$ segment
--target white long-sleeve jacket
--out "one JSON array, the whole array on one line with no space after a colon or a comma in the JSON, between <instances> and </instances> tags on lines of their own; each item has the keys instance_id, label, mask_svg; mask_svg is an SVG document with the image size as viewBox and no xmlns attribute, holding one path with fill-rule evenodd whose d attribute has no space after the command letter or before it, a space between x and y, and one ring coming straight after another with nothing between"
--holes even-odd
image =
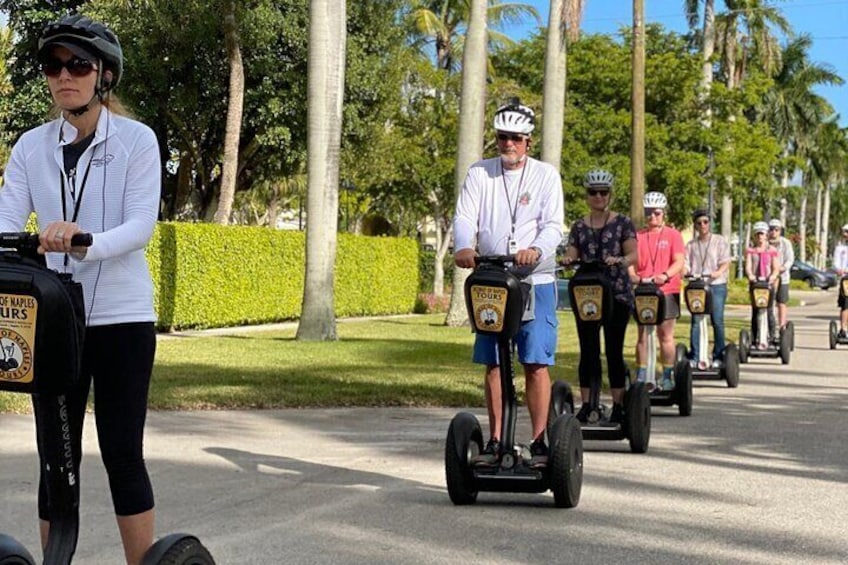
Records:
<instances>
[{"instance_id":1,"label":"white long-sleeve jacket","mask_svg":"<svg viewBox=\"0 0 848 565\"><path fill-rule=\"evenodd\" d=\"M157 140L151 129L136 121L116 115L103 108L99 117L94 139L78 160L75 195L82 193L77 222L81 230L93 234L93 244L81 260L71 258L64 267L64 253L47 253L48 267L61 272L70 272L83 287L86 305L87 325L96 326L121 323L155 321L152 284L144 253L157 221L161 190L161 162ZM35 211L40 231L54 221L71 221L74 213L74 202L71 191L72 180L65 176L62 146L76 139L77 131L67 120L60 118L24 133L13 148L0 191L0 231L21 231L31 213ZM62 178L65 186L66 214L62 212ZM88 177L83 188L83 177L88 169Z\"/></svg>"},{"instance_id":2,"label":"white long-sleeve jacket","mask_svg":"<svg viewBox=\"0 0 848 565\"><path fill-rule=\"evenodd\" d=\"M556 247L561 243L564 215L563 194L560 176L552 165L528 157L523 169L503 171L500 157L477 161L469 169L458 201L454 222L455 250L476 247L481 255L509 254L508 243L513 233L519 250L537 246L542 252L542 257L532 276L534 283L541 284L554 282L555 255Z\"/></svg>"}]
</instances>

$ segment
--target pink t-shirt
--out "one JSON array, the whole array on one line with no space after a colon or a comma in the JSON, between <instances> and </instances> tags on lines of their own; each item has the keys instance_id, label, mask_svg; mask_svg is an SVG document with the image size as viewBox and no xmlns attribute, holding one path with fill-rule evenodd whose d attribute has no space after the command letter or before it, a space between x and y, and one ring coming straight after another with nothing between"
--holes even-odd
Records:
<instances>
[{"instance_id":1,"label":"pink t-shirt","mask_svg":"<svg viewBox=\"0 0 848 565\"><path fill-rule=\"evenodd\" d=\"M778 250L771 246L763 250L755 248L748 248L745 254L752 257L752 269L756 277L761 278L769 278L772 273L772 259L778 255Z\"/></svg>"},{"instance_id":2,"label":"pink t-shirt","mask_svg":"<svg viewBox=\"0 0 848 565\"><path fill-rule=\"evenodd\" d=\"M658 232L651 231L647 228L637 231L638 263L636 271L640 278L649 278L667 271L674 261L674 255L684 255L685 249L681 233L677 230L664 225ZM680 293L681 279L679 272L666 283L660 286L660 290L666 294Z\"/></svg>"}]
</instances>

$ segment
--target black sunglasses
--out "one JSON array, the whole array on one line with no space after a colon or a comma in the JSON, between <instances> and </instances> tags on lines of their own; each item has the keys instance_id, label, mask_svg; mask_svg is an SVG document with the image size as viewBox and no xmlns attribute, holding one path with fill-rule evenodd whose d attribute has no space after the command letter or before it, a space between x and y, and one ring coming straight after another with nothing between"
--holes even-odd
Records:
<instances>
[{"instance_id":1,"label":"black sunglasses","mask_svg":"<svg viewBox=\"0 0 848 565\"><path fill-rule=\"evenodd\" d=\"M516 143L522 142L526 139L523 135L519 134L498 133L496 137L500 141L505 141L510 140Z\"/></svg>"},{"instance_id":2,"label":"black sunglasses","mask_svg":"<svg viewBox=\"0 0 848 565\"><path fill-rule=\"evenodd\" d=\"M587 189L586 191L589 196L595 196L600 195L605 197L605 196L609 195L610 191L605 189Z\"/></svg>"},{"instance_id":3,"label":"black sunglasses","mask_svg":"<svg viewBox=\"0 0 848 565\"><path fill-rule=\"evenodd\" d=\"M65 62L57 58L50 58L42 63L41 69L44 74L49 77L58 77L61 73L63 69L67 69L69 74L74 77L83 77L95 70L94 63L86 59L74 57Z\"/></svg>"},{"instance_id":4,"label":"black sunglasses","mask_svg":"<svg viewBox=\"0 0 848 565\"><path fill-rule=\"evenodd\" d=\"M704 219L699 219L701 220L696 220L695 223L697 225L708 225L710 224L710 220Z\"/></svg>"}]
</instances>

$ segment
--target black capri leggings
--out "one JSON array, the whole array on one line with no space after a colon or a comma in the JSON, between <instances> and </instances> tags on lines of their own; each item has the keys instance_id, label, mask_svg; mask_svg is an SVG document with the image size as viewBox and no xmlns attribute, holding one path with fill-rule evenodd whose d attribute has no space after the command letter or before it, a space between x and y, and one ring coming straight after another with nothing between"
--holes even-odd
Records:
<instances>
[{"instance_id":1,"label":"black capri leggings","mask_svg":"<svg viewBox=\"0 0 848 565\"><path fill-rule=\"evenodd\" d=\"M152 509L154 505L152 489L143 457L143 432L146 418L148 391L156 345L154 323L128 323L87 328L80 383L66 395L69 419L76 457L76 474L79 478L83 423L90 386L93 379L95 416L100 452L107 472L115 513L120 516L130 516ZM45 478L42 472L39 483L38 504L39 519L49 520ZM41 457L42 447L39 441L39 453Z\"/></svg>"},{"instance_id":2,"label":"black capri leggings","mask_svg":"<svg viewBox=\"0 0 848 565\"><path fill-rule=\"evenodd\" d=\"M611 314L603 326L608 373L611 388L624 388L626 367L624 362L623 351L624 342L627 326L631 316L631 308L629 304L614 300ZM602 372L600 354L600 329L597 324L584 323L578 320L577 325L580 348L579 379L581 388L590 388L593 377L600 380Z\"/></svg>"}]
</instances>

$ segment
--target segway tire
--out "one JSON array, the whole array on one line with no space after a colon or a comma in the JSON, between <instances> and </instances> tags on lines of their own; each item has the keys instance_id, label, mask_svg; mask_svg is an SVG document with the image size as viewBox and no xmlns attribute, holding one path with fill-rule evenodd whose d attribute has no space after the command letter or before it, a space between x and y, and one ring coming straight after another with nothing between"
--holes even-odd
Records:
<instances>
[{"instance_id":1,"label":"segway tire","mask_svg":"<svg viewBox=\"0 0 848 565\"><path fill-rule=\"evenodd\" d=\"M781 333L779 340L779 353L782 365L788 365L790 361L791 350L790 343L790 337L785 331Z\"/></svg>"},{"instance_id":2,"label":"segway tire","mask_svg":"<svg viewBox=\"0 0 848 565\"><path fill-rule=\"evenodd\" d=\"M682 361L677 363L675 370L675 394L680 416L687 417L691 415L693 406L692 375L692 370L690 364L686 361Z\"/></svg>"},{"instance_id":3,"label":"segway tire","mask_svg":"<svg viewBox=\"0 0 848 565\"><path fill-rule=\"evenodd\" d=\"M739 381L740 369L739 365L740 364L738 347L734 344L730 344L725 348L724 355L724 366L722 370L724 378L727 384L728 388L734 388L738 387Z\"/></svg>"},{"instance_id":4,"label":"segway tire","mask_svg":"<svg viewBox=\"0 0 848 565\"><path fill-rule=\"evenodd\" d=\"M678 343L675 348L675 364L680 363L687 359L688 359L688 351L686 346L682 343Z\"/></svg>"},{"instance_id":5,"label":"segway tire","mask_svg":"<svg viewBox=\"0 0 848 565\"><path fill-rule=\"evenodd\" d=\"M630 448L633 453L645 453L648 448L650 438L651 422L650 396L644 383L636 382L625 392L625 434L629 441Z\"/></svg>"},{"instance_id":6,"label":"segway tire","mask_svg":"<svg viewBox=\"0 0 848 565\"><path fill-rule=\"evenodd\" d=\"M215 561L209 552L195 536L183 533L174 533L166 536L158 540L147 552L142 561L142 565L214 565Z\"/></svg>"},{"instance_id":7,"label":"segway tire","mask_svg":"<svg viewBox=\"0 0 848 565\"><path fill-rule=\"evenodd\" d=\"M748 361L748 355L751 345L751 338L750 333L746 330L741 330L739 338L739 362L742 364L746 364Z\"/></svg>"},{"instance_id":8,"label":"segway tire","mask_svg":"<svg viewBox=\"0 0 848 565\"><path fill-rule=\"evenodd\" d=\"M35 561L26 548L19 542L12 537L4 534L0 534L0 565L35 565Z\"/></svg>"},{"instance_id":9,"label":"segway tire","mask_svg":"<svg viewBox=\"0 0 848 565\"><path fill-rule=\"evenodd\" d=\"M551 391L551 396L546 429L550 441L552 428L554 423L559 416L563 414L574 414L574 400L573 393L570 386L567 382L561 380L557 380L552 384Z\"/></svg>"},{"instance_id":10,"label":"segway tire","mask_svg":"<svg viewBox=\"0 0 848 565\"><path fill-rule=\"evenodd\" d=\"M554 422L550 432L549 472L550 480L550 487L554 496L555 506L559 508L573 508L578 505L582 488L583 476L583 455L582 434L580 426L576 418L570 414L561 414Z\"/></svg>"},{"instance_id":11,"label":"segway tire","mask_svg":"<svg viewBox=\"0 0 848 565\"><path fill-rule=\"evenodd\" d=\"M471 466L471 458L482 450L482 433L478 420L474 415L464 412L456 415L452 420L448 429L445 447L445 465L446 479L449 497L455 505L467 505L475 503L478 494Z\"/></svg>"},{"instance_id":12,"label":"segway tire","mask_svg":"<svg viewBox=\"0 0 848 565\"><path fill-rule=\"evenodd\" d=\"M794 351L795 347L795 341L794 324L792 321L788 321L785 327L784 331L788 334L789 338L789 343L790 351Z\"/></svg>"},{"instance_id":13,"label":"segway tire","mask_svg":"<svg viewBox=\"0 0 848 565\"><path fill-rule=\"evenodd\" d=\"M836 321L831 321L829 327L829 344L831 350L835 350L837 345L838 339L838 329Z\"/></svg>"}]
</instances>

